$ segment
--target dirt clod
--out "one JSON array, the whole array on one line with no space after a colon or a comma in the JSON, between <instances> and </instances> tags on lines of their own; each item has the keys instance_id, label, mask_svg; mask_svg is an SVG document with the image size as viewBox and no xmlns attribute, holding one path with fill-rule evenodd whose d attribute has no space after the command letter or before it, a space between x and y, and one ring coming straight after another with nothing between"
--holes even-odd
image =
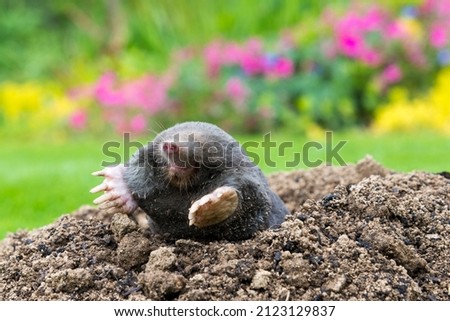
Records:
<instances>
[{"instance_id":1,"label":"dirt clod","mask_svg":"<svg viewBox=\"0 0 450 321\"><path fill-rule=\"evenodd\" d=\"M269 180L272 187L283 199L292 213L280 227L258 233L251 239L237 242L217 241L210 242L185 239L174 240L160 235L151 235L131 219L122 215L111 217L92 207L83 207L69 215L64 215L53 223L32 231L21 231L8 235L0 244L0 300L267 300L450 300L450 181L447 176L423 172L393 173L367 157L357 164L344 167L323 167L305 171L296 171L270 175Z\"/></svg>"},{"instance_id":2,"label":"dirt clod","mask_svg":"<svg viewBox=\"0 0 450 321\"><path fill-rule=\"evenodd\" d=\"M129 269L145 263L148 261L151 248L151 244L148 238L137 231L133 231L123 237L119 244L116 252L118 264L125 269Z\"/></svg>"},{"instance_id":3,"label":"dirt clod","mask_svg":"<svg viewBox=\"0 0 450 321\"><path fill-rule=\"evenodd\" d=\"M323 287L324 291L327 291L340 292L344 287L347 279L345 275L335 275L337 276L333 276L324 283Z\"/></svg>"},{"instance_id":4,"label":"dirt clod","mask_svg":"<svg viewBox=\"0 0 450 321\"><path fill-rule=\"evenodd\" d=\"M267 289L270 283L271 279L271 272L264 270L260 270L255 273L255 274L250 285L250 288L256 290L262 290Z\"/></svg>"},{"instance_id":5,"label":"dirt clod","mask_svg":"<svg viewBox=\"0 0 450 321\"><path fill-rule=\"evenodd\" d=\"M112 216L110 227L116 241L119 242L127 234L137 230L138 228L138 224L127 215L123 214L116 214Z\"/></svg>"},{"instance_id":6,"label":"dirt clod","mask_svg":"<svg viewBox=\"0 0 450 321\"><path fill-rule=\"evenodd\" d=\"M169 270L176 262L176 256L173 251L173 247L161 247L151 252L149 258L148 262L146 266L146 271L159 270Z\"/></svg>"},{"instance_id":7,"label":"dirt clod","mask_svg":"<svg viewBox=\"0 0 450 321\"><path fill-rule=\"evenodd\" d=\"M147 271L147 270L139 275L139 282L143 285L143 289L146 296L150 299L157 300L166 299L175 299L184 288L186 284L186 279L181 275L177 273L172 273L160 271Z\"/></svg>"}]
</instances>

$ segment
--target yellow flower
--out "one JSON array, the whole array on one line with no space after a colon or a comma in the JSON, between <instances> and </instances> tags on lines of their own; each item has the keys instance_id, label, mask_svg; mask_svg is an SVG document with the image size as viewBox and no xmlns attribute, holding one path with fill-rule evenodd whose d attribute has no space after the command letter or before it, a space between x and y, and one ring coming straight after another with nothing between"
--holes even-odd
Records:
<instances>
[{"instance_id":1,"label":"yellow flower","mask_svg":"<svg viewBox=\"0 0 450 321\"><path fill-rule=\"evenodd\" d=\"M21 85L13 83L6 83L0 86L0 110L3 110L6 119L15 122L25 113L35 112L40 108L43 102L44 94L44 90L40 87L31 83L26 83Z\"/></svg>"},{"instance_id":2,"label":"yellow flower","mask_svg":"<svg viewBox=\"0 0 450 321\"><path fill-rule=\"evenodd\" d=\"M4 122L4 126L8 126L8 128L17 128L23 131L31 130L32 131L45 131L61 124L76 107L72 101L67 97L62 89L52 84L26 83L21 84L9 82L0 84L0 115L3 115Z\"/></svg>"},{"instance_id":3,"label":"yellow flower","mask_svg":"<svg viewBox=\"0 0 450 321\"><path fill-rule=\"evenodd\" d=\"M393 131L411 131L419 129L428 129L450 134L450 68L447 68L438 75L435 85L425 96L412 100L407 98L406 90L402 89L398 89L392 92L389 99L391 101L378 110L373 126L374 130L382 132Z\"/></svg>"}]
</instances>

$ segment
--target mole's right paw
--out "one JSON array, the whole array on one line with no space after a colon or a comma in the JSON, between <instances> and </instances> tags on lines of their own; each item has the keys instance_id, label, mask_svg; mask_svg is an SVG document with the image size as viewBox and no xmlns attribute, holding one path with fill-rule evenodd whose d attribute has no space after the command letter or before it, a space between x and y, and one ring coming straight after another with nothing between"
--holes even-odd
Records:
<instances>
[{"instance_id":1,"label":"mole's right paw","mask_svg":"<svg viewBox=\"0 0 450 321\"><path fill-rule=\"evenodd\" d=\"M103 183L91 189L90 192L93 193L104 191L104 194L94 200L94 204L100 205L99 208L105 210L110 214L117 213L124 213L129 214L133 213L136 209L138 207L126 185L123 177L125 166L121 164L116 166L104 168L103 170L92 173L92 175L105 177Z\"/></svg>"},{"instance_id":2,"label":"mole's right paw","mask_svg":"<svg viewBox=\"0 0 450 321\"><path fill-rule=\"evenodd\" d=\"M222 222L234 213L238 204L238 195L236 189L226 186L218 188L211 193L204 196L192 204L189 211L189 225L194 225L201 228Z\"/></svg>"}]
</instances>

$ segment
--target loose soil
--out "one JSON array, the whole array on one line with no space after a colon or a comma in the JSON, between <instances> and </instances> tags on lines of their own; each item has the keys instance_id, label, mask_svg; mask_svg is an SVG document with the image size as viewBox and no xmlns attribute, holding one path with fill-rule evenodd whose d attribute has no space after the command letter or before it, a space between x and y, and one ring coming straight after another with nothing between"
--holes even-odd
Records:
<instances>
[{"instance_id":1,"label":"loose soil","mask_svg":"<svg viewBox=\"0 0 450 321\"><path fill-rule=\"evenodd\" d=\"M343 167L323 167L305 171L295 171L271 175L269 179L271 186L284 200L292 213L279 228L258 233L253 239L237 242L220 241L204 242L186 239L172 240L168 236L152 235L125 215L108 216L94 208L84 206L72 214L62 216L52 224L32 231L20 231L9 235L0 244L0 300L351 300L450 300L450 181L448 173L435 174L422 172L393 173L367 157L357 164Z\"/></svg>"}]
</instances>

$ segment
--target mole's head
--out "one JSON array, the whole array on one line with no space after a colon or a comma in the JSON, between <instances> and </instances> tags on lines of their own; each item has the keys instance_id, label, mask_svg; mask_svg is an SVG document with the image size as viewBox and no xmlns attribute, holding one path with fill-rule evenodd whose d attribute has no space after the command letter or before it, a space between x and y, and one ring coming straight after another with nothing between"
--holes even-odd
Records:
<instances>
[{"instance_id":1,"label":"mole's head","mask_svg":"<svg viewBox=\"0 0 450 321\"><path fill-rule=\"evenodd\" d=\"M241 153L239 144L228 134L216 126L210 124L197 122L186 122L174 126L160 133L153 142L153 152L157 165L157 169L162 176L166 180L173 186L183 189L198 185L214 176L225 169L233 166L233 154Z\"/></svg>"}]
</instances>

